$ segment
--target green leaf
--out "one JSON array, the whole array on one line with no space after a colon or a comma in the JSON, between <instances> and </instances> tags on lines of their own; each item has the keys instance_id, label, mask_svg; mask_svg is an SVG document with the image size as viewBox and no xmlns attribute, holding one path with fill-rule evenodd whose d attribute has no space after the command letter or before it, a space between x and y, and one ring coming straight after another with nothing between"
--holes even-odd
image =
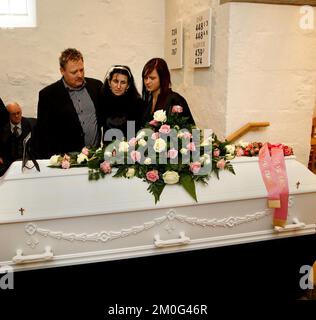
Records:
<instances>
[{"instance_id":1,"label":"green leaf","mask_svg":"<svg viewBox=\"0 0 316 320\"><path fill-rule=\"evenodd\" d=\"M185 174L180 177L180 183L184 188L191 196L197 203L196 191L195 187L195 183L192 177L188 174Z\"/></svg>"},{"instance_id":2,"label":"green leaf","mask_svg":"<svg viewBox=\"0 0 316 320\"><path fill-rule=\"evenodd\" d=\"M154 195L155 200L155 204L160 200L160 196L165 186L165 183L159 180L153 183L150 183L147 189L148 191Z\"/></svg>"},{"instance_id":3,"label":"green leaf","mask_svg":"<svg viewBox=\"0 0 316 320\"><path fill-rule=\"evenodd\" d=\"M124 165L120 166L119 165L117 172L112 176L115 177L124 177L127 171L127 167Z\"/></svg>"}]
</instances>

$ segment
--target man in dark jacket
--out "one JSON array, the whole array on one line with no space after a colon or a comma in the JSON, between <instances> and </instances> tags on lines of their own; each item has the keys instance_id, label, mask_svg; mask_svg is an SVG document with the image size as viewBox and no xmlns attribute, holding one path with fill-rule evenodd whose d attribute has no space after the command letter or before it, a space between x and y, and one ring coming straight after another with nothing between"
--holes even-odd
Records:
<instances>
[{"instance_id":1,"label":"man in dark jacket","mask_svg":"<svg viewBox=\"0 0 316 320\"><path fill-rule=\"evenodd\" d=\"M84 63L82 54L76 49L70 48L63 51L59 59L60 67L62 78L58 81L46 87L39 92L39 97L37 113L37 156L40 158L48 158L55 154L60 154L75 151L80 151L82 147L97 147L100 145L101 137L99 118L100 90L103 83L99 80L84 77Z\"/></svg>"},{"instance_id":2,"label":"man in dark jacket","mask_svg":"<svg viewBox=\"0 0 316 320\"><path fill-rule=\"evenodd\" d=\"M1 98L0 99L0 131L1 129L5 124L8 120L9 119L9 115Z\"/></svg>"},{"instance_id":3,"label":"man in dark jacket","mask_svg":"<svg viewBox=\"0 0 316 320\"><path fill-rule=\"evenodd\" d=\"M11 163L17 160L21 160L23 156L23 141L26 137L32 130L32 125L28 118L22 117L22 110L19 104L15 102L8 104L6 109L9 115L10 121L7 121L0 129L0 176L7 170Z\"/></svg>"}]
</instances>

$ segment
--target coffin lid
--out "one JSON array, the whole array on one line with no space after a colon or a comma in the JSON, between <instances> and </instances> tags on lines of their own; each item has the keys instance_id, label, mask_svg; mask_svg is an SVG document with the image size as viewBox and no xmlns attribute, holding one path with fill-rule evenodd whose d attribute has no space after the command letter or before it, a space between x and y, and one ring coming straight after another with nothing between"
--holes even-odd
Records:
<instances>
[{"instance_id":1,"label":"coffin lid","mask_svg":"<svg viewBox=\"0 0 316 320\"><path fill-rule=\"evenodd\" d=\"M49 160L39 160L41 172L37 172L34 168L21 173L21 161L14 162L6 173L0 180L0 223L36 220L111 213L166 208L173 208L183 206L194 206L221 202L260 198L265 198L267 193L259 169L257 157L250 158L240 157L231 161L233 165L236 175L226 171L221 171L219 181L215 176L211 177L207 186L196 182L196 187L198 202L194 201L180 185L167 185L162 193L160 201L155 205L153 196L147 190L148 184L137 178L128 179L122 178L114 178L108 175L98 181L88 181L88 168L55 169L47 167ZM286 157L286 164L288 176L290 194L309 193L316 193L316 176L303 165L296 160L294 156ZM23 215L18 209L24 208Z\"/></svg>"}]
</instances>

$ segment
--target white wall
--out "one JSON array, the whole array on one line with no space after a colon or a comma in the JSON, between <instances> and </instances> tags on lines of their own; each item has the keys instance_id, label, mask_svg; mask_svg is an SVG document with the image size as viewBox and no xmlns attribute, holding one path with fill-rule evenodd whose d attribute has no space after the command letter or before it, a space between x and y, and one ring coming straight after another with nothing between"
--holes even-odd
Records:
<instances>
[{"instance_id":1,"label":"white wall","mask_svg":"<svg viewBox=\"0 0 316 320\"><path fill-rule=\"evenodd\" d=\"M37 0L37 8L38 26L34 29L0 29L1 54L0 59L0 95L6 104L13 100L21 103L25 115L35 117L39 90L60 78L58 59L61 51L68 47L75 47L83 53L85 61L86 76L93 77L103 80L106 70L113 64L125 64L130 65L139 89L141 88L141 70L146 61L155 56L162 56L164 51L164 28L165 22L164 9L164 0L53 0Z\"/></svg>"},{"instance_id":2,"label":"white wall","mask_svg":"<svg viewBox=\"0 0 316 320\"><path fill-rule=\"evenodd\" d=\"M187 98L199 126L213 129L222 139L248 122L259 121L270 121L270 127L245 135L243 141L269 141L273 143L283 142L292 146L299 161L307 165L310 148L310 137L311 123L315 105L316 71L316 21L312 30L304 30L300 28L300 6L275 5L242 3L228 3L220 6L217 1L203 0L169 0L166 4L166 25L176 20L183 19L184 31L184 45L185 65L183 69L173 71L172 75L177 89ZM213 8L213 22L211 67L202 69L194 69L190 67L189 54L192 44L189 31L191 17L198 12L209 7ZM316 13L314 8L314 17L316 20Z\"/></svg>"},{"instance_id":3,"label":"white wall","mask_svg":"<svg viewBox=\"0 0 316 320\"><path fill-rule=\"evenodd\" d=\"M181 0L168 0L166 3L166 27L178 20L183 20L184 42L184 69L172 70L171 74L172 76L173 88L180 93L187 99L197 124L202 128L212 128L218 135L224 137L226 130L226 110L227 86L228 42L229 18L228 6L219 6L216 1L208 0L193 0L189 1ZM211 7L213 11L212 15L213 23L212 32L211 67L194 69L191 62L193 42L191 38L191 32L190 28L193 15Z\"/></svg>"},{"instance_id":4,"label":"white wall","mask_svg":"<svg viewBox=\"0 0 316 320\"><path fill-rule=\"evenodd\" d=\"M229 42L229 66L227 112L227 132L233 131L248 121L270 121L270 128L246 135L245 141L250 139L285 143L294 147L295 154L302 163L307 164L310 150L310 134L312 117L314 112L316 79L316 30L304 30L300 28L300 6L231 3L230 8L230 24L231 32Z\"/></svg>"}]
</instances>

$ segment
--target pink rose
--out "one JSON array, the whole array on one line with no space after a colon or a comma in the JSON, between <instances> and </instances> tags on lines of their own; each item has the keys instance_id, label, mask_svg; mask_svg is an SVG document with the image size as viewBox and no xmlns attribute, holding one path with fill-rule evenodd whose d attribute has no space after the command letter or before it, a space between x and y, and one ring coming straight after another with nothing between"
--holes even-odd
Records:
<instances>
[{"instance_id":1,"label":"pink rose","mask_svg":"<svg viewBox=\"0 0 316 320\"><path fill-rule=\"evenodd\" d=\"M216 168L223 169L224 169L226 163L224 159L222 159L218 161L216 165L218 167Z\"/></svg>"},{"instance_id":2,"label":"pink rose","mask_svg":"<svg viewBox=\"0 0 316 320\"><path fill-rule=\"evenodd\" d=\"M244 152L242 148L241 147L237 147L236 150L236 156L238 156L239 157L244 155Z\"/></svg>"},{"instance_id":3,"label":"pink rose","mask_svg":"<svg viewBox=\"0 0 316 320\"><path fill-rule=\"evenodd\" d=\"M186 148L190 151L196 151L196 147L194 142L189 142L191 143L187 144Z\"/></svg>"},{"instance_id":4,"label":"pink rose","mask_svg":"<svg viewBox=\"0 0 316 320\"><path fill-rule=\"evenodd\" d=\"M159 132L156 132L151 135L151 139L154 140L158 139L160 137Z\"/></svg>"},{"instance_id":5,"label":"pink rose","mask_svg":"<svg viewBox=\"0 0 316 320\"><path fill-rule=\"evenodd\" d=\"M83 147L85 148L82 148L81 152L85 155L88 156L89 154L89 149L87 147Z\"/></svg>"},{"instance_id":6,"label":"pink rose","mask_svg":"<svg viewBox=\"0 0 316 320\"><path fill-rule=\"evenodd\" d=\"M63 159L64 160L71 162L70 161L70 156L66 154L64 154Z\"/></svg>"},{"instance_id":7,"label":"pink rose","mask_svg":"<svg viewBox=\"0 0 316 320\"><path fill-rule=\"evenodd\" d=\"M168 158L175 159L177 157L178 153L179 152L175 149L173 148L167 151L169 152L167 154Z\"/></svg>"},{"instance_id":8,"label":"pink rose","mask_svg":"<svg viewBox=\"0 0 316 320\"><path fill-rule=\"evenodd\" d=\"M193 136L192 135L190 132L186 131L184 132L183 133L183 138L188 139L189 139Z\"/></svg>"},{"instance_id":9,"label":"pink rose","mask_svg":"<svg viewBox=\"0 0 316 320\"><path fill-rule=\"evenodd\" d=\"M135 146L137 142L137 139L134 137L130 139L128 143L130 146Z\"/></svg>"},{"instance_id":10,"label":"pink rose","mask_svg":"<svg viewBox=\"0 0 316 320\"><path fill-rule=\"evenodd\" d=\"M194 162L190 164L190 171L194 173L195 174L196 174L200 171L201 167L201 163L199 162Z\"/></svg>"},{"instance_id":11,"label":"pink rose","mask_svg":"<svg viewBox=\"0 0 316 320\"><path fill-rule=\"evenodd\" d=\"M172 113L182 113L183 111L183 107L178 105L174 105L172 108Z\"/></svg>"},{"instance_id":12,"label":"pink rose","mask_svg":"<svg viewBox=\"0 0 316 320\"><path fill-rule=\"evenodd\" d=\"M63 161L62 159L61 167L64 169L69 169L70 167L70 161L66 159L64 159Z\"/></svg>"},{"instance_id":13,"label":"pink rose","mask_svg":"<svg viewBox=\"0 0 316 320\"><path fill-rule=\"evenodd\" d=\"M100 169L105 173L110 173L112 171L111 164L109 162L105 161L100 164Z\"/></svg>"},{"instance_id":14,"label":"pink rose","mask_svg":"<svg viewBox=\"0 0 316 320\"><path fill-rule=\"evenodd\" d=\"M148 181L154 182L158 180L159 178L158 170L150 170L152 171L148 171L146 174L146 177Z\"/></svg>"},{"instance_id":15,"label":"pink rose","mask_svg":"<svg viewBox=\"0 0 316 320\"><path fill-rule=\"evenodd\" d=\"M219 157L220 153L220 150L219 149L215 149L213 152L213 156L215 157Z\"/></svg>"},{"instance_id":16,"label":"pink rose","mask_svg":"<svg viewBox=\"0 0 316 320\"><path fill-rule=\"evenodd\" d=\"M152 120L148 123L151 125L156 127L157 125L158 127L159 122L155 120Z\"/></svg>"},{"instance_id":17,"label":"pink rose","mask_svg":"<svg viewBox=\"0 0 316 320\"><path fill-rule=\"evenodd\" d=\"M141 157L141 153L138 151L134 151L136 150L132 151L131 151L130 155L133 162L140 162Z\"/></svg>"},{"instance_id":18,"label":"pink rose","mask_svg":"<svg viewBox=\"0 0 316 320\"><path fill-rule=\"evenodd\" d=\"M287 156L289 156L293 154L293 149L292 148L288 146L284 146L283 151L284 151L284 155Z\"/></svg>"},{"instance_id":19,"label":"pink rose","mask_svg":"<svg viewBox=\"0 0 316 320\"><path fill-rule=\"evenodd\" d=\"M159 130L159 132L165 134L169 134L170 132L170 126L165 124L161 126Z\"/></svg>"}]
</instances>

